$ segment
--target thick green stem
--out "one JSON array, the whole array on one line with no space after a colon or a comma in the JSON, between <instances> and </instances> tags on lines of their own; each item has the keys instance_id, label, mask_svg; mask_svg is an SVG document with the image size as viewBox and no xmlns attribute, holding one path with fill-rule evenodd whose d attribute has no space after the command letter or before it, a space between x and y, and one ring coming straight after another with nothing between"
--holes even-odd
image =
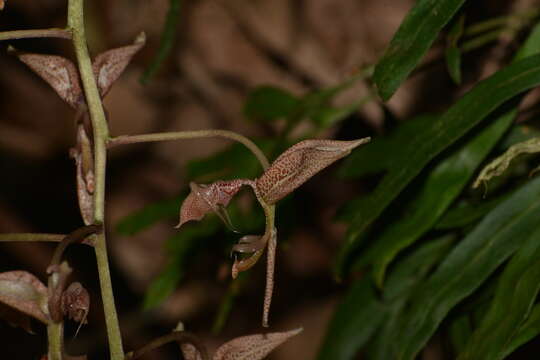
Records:
<instances>
[{"instance_id":1,"label":"thick green stem","mask_svg":"<svg viewBox=\"0 0 540 360\"><path fill-rule=\"evenodd\" d=\"M106 145L109 135L107 122L100 96L93 73L85 35L83 11L83 0L69 0L68 13L68 27L71 31L74 46L77 58L79 71L92 124L94 139L95 182L94 201L94 216L96 224L103 224L104 220L105 186L106 160ZM96 235L95 248L100 284L109 344L110 355L112 360L119 360L124 359L124 355L120 330L115 306L109 267L105 234L103 232Z\"/></svg>"},{"instance_id":2,"label":"thick green stem","mask_svg":"<svg viewBox=\"0 0 540 360\"><path fill-rule=\"evenodd\" d=\"M63 356L63 322L56 323L52 322L47 326L48 344L48 360L62 360Z\"/></svg>"}]
</instances>

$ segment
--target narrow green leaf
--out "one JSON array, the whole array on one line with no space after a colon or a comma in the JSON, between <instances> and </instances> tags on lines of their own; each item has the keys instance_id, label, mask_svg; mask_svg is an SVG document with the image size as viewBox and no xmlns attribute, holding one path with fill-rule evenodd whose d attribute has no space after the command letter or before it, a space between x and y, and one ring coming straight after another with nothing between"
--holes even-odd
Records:
<instances>
[{"instance_id":1,"label":"narrow green leaf","mask_svg":"<svg viewBox=\"0 0 540 360\"><path fill-rule=\"evenodd\" d=\"M425 243L414 252L397 265L391 273L385 286L383 297L385 306L388 310L384 324L374 337L373 343L368 346L368 351L370 355L369 360L385 360L395 358L397 353L395 335L399 331L400 321L406 312L405 310L409 300L425 277L440 260L447 253L455 239L453 235L447 235Z\"/></svg>"},{"instance_id":2,"label":"narrow green leaf","mask_svg":"<svg viewBox=\"0 0 540 360\"><path fill-rule=\"evenodd\" d=\"M256 121L263 121L267 122L290 116L291 114L299 104L299 99L284 89L270 86L260 86L252 91L248 96L244 108L244 114L250 119Z\"/></svg>"},{"instance_id":3,"label":"narrow green leaf","mask_svg":"<svg viewBox=\"0 0 540 360\"><path fill-rule=\"evenodd\" d=\"M528 317L540 289L540 227L537 227L536 231L528 238L519 251L514 255L502 274L495 295L488 312L479 327L470 339L466 348L459 356L459 360L478 360L485 359L494 360L503 359L508 342L518 332L520 327Z\"/></svg>"},{"instance_id":4,"label":"narrow green leaf","mask_svg":"<svg viewBox=\"0 0 540 360\"><path fill-rule=\"evenodd\" d=\"M518 331L506 345L502 356L504 359L522 345L535 338L540 334L540 304L536 304L532 309L530 315L524 323L520 327Z\"/></svg>"},{"instance_id":5,"label":"narrow green leaf","mask_svg":"<svg viewBox=\"0 0 540 360\"><path fill-rule=\"evenodd\" d=\"M119 234L127 236L135 234L151 226L157 222L166 219L173 218L177 218L178 216L180 205L184 197L180 197L154 203L146 206L142 209L138 210L122 219L116 226L116 230Z\"/></svg>"},{"instance_id":6,"label":"narrow green leaf","mask_svg":"<svg viewBox=\"0 0 540 360\"><path fill-rule=\"evenodd\" d=\"M414 6L409 12L397 31L385 53L375 68L373 79L379 94L384 100L388 100L420 61L437 37L440 31L459 9L466 0L418 0Z\"/></svg>"},{"instance_id":7,"label":"narrow green leaf","mask_svg":"<svg viewBox=\"0 0 540 360\"><path fill-rule=\"evenodd\" d=\"M374 265L374 274L377 285L381 288L387 267L400 251L415 242L425 233L432 228L439 218L453 202L466 185L476 169L502 136L511 124L518 111L513 110L497 119L487 127L477 134L462 147L456 150L445 159L439 162L437 166L431 171L422 187L421 191L409 205L405 211L408 215L401 218L396 222L391 224L374 243L369 253L370 257L376 259Z\"/></svg>"},{"instance_id":8,"label":"narrow green leaf","mask_svg":"<svg viewBox=\"0 0 540 360\"><path fill-rule=\"evenodd\" d=\"M446 258L431 277L415 293L412 304L396 338L399 355L396 359L403 360L413 360L451 309L476 289L509 257L527 241L538 227L538 219L540 215L540 179L535 179L521 188L484 218L482 222L464 239L460 242Z\"/></svg>"},{"instance_id":9,"label":"narrow green leaf","mask_svg":"<svg viewBox=\"0 0 540 360\"><path fill-rule=\"evenodd\" d=\"M180 19L181 11L181 0L169 0L169 8L161 37L159 48L155 57L147 69L141 77L140 81L144 86L159 69L168 57L173 47L176 40L176 30Z\"/></svg>"},{"instance_id":10,"label":"narrow green leaf","mask_svg":"<svg viewBox=\"0 0 540 360\"><path fill-rule=\"evenodd\" d=\"M363 201L354 209L356 214L347 236L347 241L340 251L336 267L336 276L341 277L349 254L355 249L358 236L363 233L367 228L427 164L436 156L479 123L498 107L508 100L524 91L540 84L540 56L536 55L517 62L499 71L476 86L462 98L441 117L408 141L399 155L393 159L390 170L380 183L375 191Z\"/></svg>"},{"instance_id":11,"label":"narrow green leaf","mask_svg":"<svg viewBox=\"0 0 540 360\"><path fill-rule=\"evenodd\" d=\"M339 170L339 176L343 178L350 179L391 169L395 157L402 153L406 145L409 141L427 128L431 126L430 124L438 120L436 115L427 114L415 117L402 123L385 136L380 136L376 137L370 142L369 146L364 146L353 152L343 160L343 163Z\"/></svg>"},{"instance_id":12,"label":"narrow green leaf","mask_svg":"<svg viewBox=\"0 0 540 360\"><path fill-rule=\"evenodd\" d=\"M159 305L175 290L185 273L185 268L191 259L196 248L203 246L203 240L217 233L221 225L219 221L216 217L211 217L196 224L192 224L188 225L179 232L167 240L167 250L170 258L169 263L165 268L152 283L146 293L143 305L144 309L149 309Z\"/></svg>"},{"instance_id":13,"label":"narrow green leaf","mask_svg":"<svg viewBox=\"0 0 540 360\"><path fill-rule=\"evenodd\" d=\"M336 311L327 331L325 339L317 358L319 360L340 360L353 359L358 350L367 342L380 325L384 318L385 311L382 305L379 301L369 279L364 278L351 287L347 295Z\"/></svg>"},{"instance_id":14,"label":"narrow green leaf","mask_svg":"<svg viewBox=\"0 0 540 360\"><path fill-rule=\"evenodd\" d=\"M467 343L470 338L472 334L472 327L471 320L467 314L458 317L458 318L453 321L449 327L449 335L451 343L455 353L459 353L466 347Z\"/></svg>"},{"instance_id":15,"label":"narrow green leaf","mask_svg":"<svg viewBox=\"0 0 540 360\"><path fill-rule=\"evenodd\" d=\"M448 250L453 240L452 236L446 236L427 243L406 258L395 269L391 274L381 300L376 296L372 287L367 279L362 279L354 285L336 311L327 331L325 339L319 353L318 359L333 359L342 360L353 359L355 355L367 342L378 327L384 321L382 328L374 339L374 345L369 346L370 353L374 354L374 359L389 359L389 353L395 351L392 345L394 341L389 335L397 324L397 319L408 298L420 281Z\"/></svg>"},{"instance_id":16,"label":"narrow green leaf","mask_svg":"<svg viewBox=\"0 0 540 360\"><path fill-rule=\"evenodd\" d=\"M462 75L461 74L461 52L457 46L448 46L445 52L445 57L448 71L450 76L456 85L461 84Z\"/></svg>"},{"instance_id":17,"label":"narrow green leaf","mask_svg":"<svg viewBox=\"0 0 540 360\"><path fill-rule=\"evenodd\" d=\"M461 82L461 52L458 46L458 43L464 31L464 27L465 17L461 16L458 21L455 22L450 31L447 38L448 44L445 53L445 57L448 71L452 79L458 86Z\"/></svg>"},{"instance_id":18,"label":"narrow green leaf","mask_svg":"<svg viewBox=\"0 0 540 360\"><path fill-rule=\"evenodd\" d=\"M474 223L478 221L507 198L507 194L488 200L483 201L479 203L467 203L459 204L445 213L433 228L435 230L444 230L462 228Z\"/></svg>"}]
</instances>

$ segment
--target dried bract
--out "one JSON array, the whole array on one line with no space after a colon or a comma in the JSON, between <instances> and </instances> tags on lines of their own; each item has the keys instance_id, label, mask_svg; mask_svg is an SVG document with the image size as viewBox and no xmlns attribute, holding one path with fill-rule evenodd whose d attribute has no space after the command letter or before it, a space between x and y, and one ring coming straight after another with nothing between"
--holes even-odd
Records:
<instances>
[{"instance_id":1,"label":"dried bract","mask_svg":"<svg viewBox=\"0 0 540 360\"><path fill-rule=\"evenodd\" d=\"M370 141L370 137L352 141L318 140L306 140L298 143L293 146L280 155L256 182L257 191L264 201L268 204L273 204L281 199L293 191L321 170L347 155L355 148Z\"/></svg>"},{"instance_id":2,"label":"dried bract","mask_svg":"<svg viewBox=\"0 0 540 360\"><path fill-rule=\"evenodd\" d=\"M104 97L108 92L113 84L123 72L135 54L144 46L146 39L145 33L142 33L135 39L134 44L106 51L98 55L94 60L92 65L95 78L97 82L101 97Z\"/></svg>"},{"instance_id":3,"label":"dried bract","mask_svg":"<svg viewBox=\"0 0 540 360\"><path fill-rule=\"evenodd\" d=\"M60 97L70 105L75 108L83 101L83 95L80 85L78 72L74 64L69 60L63 57L51 55L29 54L19 54L18 58L49 84L56 92Z\"/></svg>"},{"instance_id":4,"label":"dried bract","mask_svg":"<svg viewBox=\"0 0 540 360\"><path fill-rule=\"evenodd\" d=\"M47 289L43 283L33 275L25 271L11 271L9 272L0 273L0 302L1 302L23 313L33 317L46 324L50 321L47 308L47 300L48 298Z\"/></svg>"},{"instance_id":5,"label":"dried bract","mask_svg":"<svg viewBox=\"0 0 540 360\"><path fill-rule=\"evenodd\" d=\"M216 352L213 357L213 360L259 360L264 358L273 350L287 340L301 332L302 328L297 329L285 332L279 332L264 334L259 334L240 337L234 339L222 345Z\"/></svg>"}]
</instances>

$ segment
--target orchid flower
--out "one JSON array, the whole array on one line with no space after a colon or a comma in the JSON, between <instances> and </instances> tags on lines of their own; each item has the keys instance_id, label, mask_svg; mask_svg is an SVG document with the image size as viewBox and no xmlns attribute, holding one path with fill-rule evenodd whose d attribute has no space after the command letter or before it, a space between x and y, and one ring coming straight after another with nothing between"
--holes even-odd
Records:
<instances>
[{"instance_id":1,"label":"orchid flower","mask_svg":"<svg viewBox=\"0 0 540 360\"><path fill-rule=\"evenodd\" d=\"M214 212L229 226L231 225L225 210L230 201L243 186L248 186L252 188L266 216L266 227L263 235L246 235L233 247L233 251L238 254L232 266L232 277L235 278L239 272L247 270L254 266L265 250L268 249L266 286L263 310L263 326L267 327L269 311L273 290L273 279L275 259L275 251L277 243L277 230L274 224L274 205L320 171L334 162L346 156L355 148L370 141L370 137L351 141L321 140L307 140L299 142L280 155L261 176L256 179L236 179L228 181L219 181L206 185L190 183L191 192L184 201L180 210L180 220L177 228L192 220L197 221L203 218L207 213ZM249 254L241 257L240 254Z\"/></svg>"}]
</instances>

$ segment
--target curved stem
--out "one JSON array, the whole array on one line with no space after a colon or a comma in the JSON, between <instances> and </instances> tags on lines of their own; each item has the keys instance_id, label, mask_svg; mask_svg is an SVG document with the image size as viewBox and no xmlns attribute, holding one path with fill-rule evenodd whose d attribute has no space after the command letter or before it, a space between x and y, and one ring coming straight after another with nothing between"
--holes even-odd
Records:
<instances>
[{"instance_id":1,"label":"curved stem","mask_svg":"<svg viewBox=\"0 0 540 360\"><path fill-rule=\"evenodd\" d=\"M62 259L63 254L66 248L72 243L81 242L90 235L100 232L102 229L102 225L88 225L77 229L71 233L65 236L60 243L56 248L52 258L50 266L54 266L59 265Z\"/></svg>"},{"instance_id":2,"label":"curved stem","mask_svg":"<svg viewBox=\"0 0 540 360\"><path fill-rule=\"evenodd\" d=\"M185 344L190 344L194 346L199 352L202 360L209 360L208 354L206 349L200 342L198 338L194 335L190 333L183 331L175 331L171 333L158 338L152 341L143 347L130 354L129 353L125 360L133 360L138 358L146 353L164 345L171 342L176 341L178 345Z\"/></svg>"},{"instance_id":3,"label":"curved stem","mask_svg":"<svg viewBox=\"0 0 540 360\"><path fill-rule=\"evenodd\" d=\"M111 147L119 145L128 144L148 142L167 141L215 137L227 138L241 143L247 147L257 158L265 171L269 166L269 162L265 155L255 143L246 137L231 131L214 129L207 129L209 130L186 131L162 133L158 133L138 135L126 135L110 138L107 146Z\"/></svg>"},{"instance_id":4,"label":"curved stem","mask_svg":"<svg viewBox=\"0 0 540 360\"><path fill-rule=\"evenodd\" d=\"M94 141L95 182L94 201L94 217L96 223L103 224L104 219L106 157L106 143L109 136L107 121L93 72L85 35L83 11L83 0L69 0L68 11L68 27L71 31L81 79L93 129ZM119 360L124 359L124 355L120 330L114 300L108 260L106 241L104 231L95 236L95 250L107 331L111 360Z\"/></svg>"},{"instance_id":5,"label":"curved stem","mask_svg":"<svg viewBox=\"0 0 540 360\"><path fill-rule=\"evenodd\" d=\"M58 28L52 28L50 29L43 29L21 30L0 32L0 41L5 40L10 40L28 38L42 38L46 37L67 39L71 39L71 33L69 30Z\"/></svg>"}]
</instances>

